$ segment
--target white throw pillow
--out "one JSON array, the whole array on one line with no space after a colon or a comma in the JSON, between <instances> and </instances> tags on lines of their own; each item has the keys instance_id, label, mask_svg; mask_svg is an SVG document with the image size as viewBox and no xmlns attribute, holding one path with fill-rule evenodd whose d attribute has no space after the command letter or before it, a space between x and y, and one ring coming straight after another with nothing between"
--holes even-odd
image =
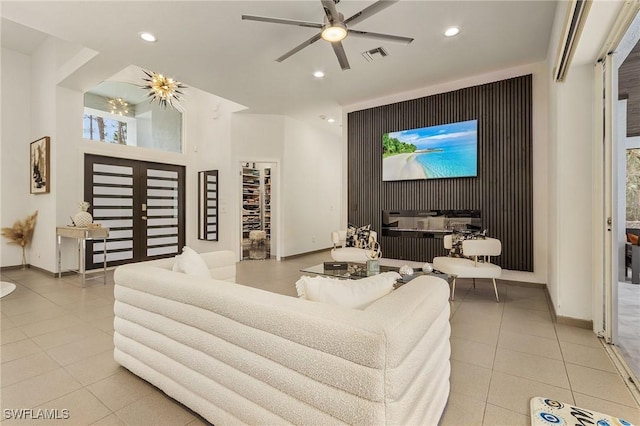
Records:
<instances>
[{"instance_id":1,"label":"white throw pillow","mask_svg":"<svg viewBox=\"0 0 640 426\"><path fill-rule=\"evenodd\" d=\"M181 255L177 255L175 263L172 269L174 271L205 278L211 278L210 271L202 257L195 251L187 246L185 246Z\"/></svg>"},{"instance_id":2,"label":"white throw pillow","mask_svg":"<svg viewBox=\"0 0 640 426\"><path fill-rule=\"evenodd\" d=\"M384 296L392 291L394 283L402 277L396 272L385 272L380 274L357 280L347 279L347 280L321 276L312 277L306 276L301 277L296 283L297 292L299 297L309 300L340 305L351 308L360 309L364 308L376 300Z\"/></svg>"}]
</instances>

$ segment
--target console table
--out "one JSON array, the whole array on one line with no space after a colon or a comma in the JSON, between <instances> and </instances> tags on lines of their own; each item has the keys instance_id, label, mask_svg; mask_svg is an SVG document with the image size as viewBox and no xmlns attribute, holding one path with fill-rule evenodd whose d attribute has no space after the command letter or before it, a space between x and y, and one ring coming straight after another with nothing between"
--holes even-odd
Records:
<instances>
[{"instance_id":1,"label":"console table","mask_svg":"<svg viewBox=\"0 0 640 426\"><path fill-rule=\"evenodd\" d=\"M80 273L82 277L82 287L85 287L86 275L85 257L86 249L86 241L89 240L99 239L103 240L103 283L106 284L106 243L109 233L109 229L100 227L93 228L65 226L56 228L57 244L57 256L58 278L60 278L62 273L61 262L61 244L62 238L71 238L77 240L78 248L78 269L76 272Z\"/></svg>"}]
</instances>

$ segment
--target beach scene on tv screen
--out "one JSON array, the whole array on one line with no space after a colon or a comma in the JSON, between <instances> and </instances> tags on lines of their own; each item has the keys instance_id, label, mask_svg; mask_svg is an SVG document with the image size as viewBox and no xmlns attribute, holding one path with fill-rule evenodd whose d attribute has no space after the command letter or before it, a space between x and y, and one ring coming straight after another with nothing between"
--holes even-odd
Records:
<instances>
[{"instance_id":1,"label":"beach scene on tv screen","mask_svg":"<svg viewBox=\"0 0 640 426\"><path fill-rule=\"evenodd\" d=\"M383 134L383 181L463 177L472 177L477 176L477 120L467 121L387 133Z\"/></svg>"}]
</instances>

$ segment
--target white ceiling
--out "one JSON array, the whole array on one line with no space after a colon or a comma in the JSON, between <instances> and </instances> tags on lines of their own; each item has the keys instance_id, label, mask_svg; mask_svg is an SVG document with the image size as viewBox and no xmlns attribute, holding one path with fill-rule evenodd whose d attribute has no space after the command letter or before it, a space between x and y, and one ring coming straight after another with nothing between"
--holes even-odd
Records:
<instances>
[{"instance_id":1,"label":"white ceiling","mask_svg":"<svg viewBox=\"0 0 640 426\"><path fill-rule=\"evenodd\" d=\"M121 1L2 1L2 46L29 54L45 39L44 33L100 53L92 61L63 82L65 86L84 91L131 64L173 76L182 82L246 106L253 112L298 115L339 115L343 106L504 68L545 60L557 2L544 0L486 1L401 1L356 25L354 29L413 37L414 43L407 45L371 39L348 37L343 42L352 69L341 71L330 44L321 40L279 64L275 59L314 34L314 29L241 20L241 15L246 14L321 22L324 11L319 0L278 1L155 1L151 2ZM373 1L341 0L336 8L347 17L370 5ZM360 54L365 51L382 45L389 53L388 57L368 63ZM449 40L442 35L443 29L453 25L460 26L461 34ZM151 31L159 41L150 45L137 38L140 31ZM322 81L313 77L312 72L319 69L327 74Z\"/></svg>"}]
</instances>

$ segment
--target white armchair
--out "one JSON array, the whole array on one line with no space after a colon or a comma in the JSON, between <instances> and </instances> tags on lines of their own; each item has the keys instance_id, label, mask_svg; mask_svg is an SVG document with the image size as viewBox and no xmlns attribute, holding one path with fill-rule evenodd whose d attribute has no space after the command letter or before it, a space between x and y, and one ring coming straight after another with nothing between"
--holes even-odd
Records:
<instances>
[{"instance_id":1,"label":"white armchair","mask_svg":"<svg viewBox=\"0 0 640 426\"><path fill-rule=\"evenodd\" d=\"M331 251L331 255L334 261L341 262L365 262L372 257L370 257L372 250L377 243L377 233L374 231L370 231L369 238L369 248L346 247L347 230L338 230L331 233L333 248Z\"/></svg>"},{"instance_id":2,"label":"white armchair","mask_svg":"<svg viewBox=\"0 0 640 426\"><path fill-rule=\"evenodd\" d=\"M437 257L433 259L433 268L447 274L452 277L451 299L453 302L455 295L456 278L488 278L492 279L497 303L499 298L495 279L501 277L501 268L497 265L490 263L490 256L497 256L501 254L501 244L500 240L492 238L484 238L486 239L466 240L462 241L462 254L470 258L444 257ZM447 250L452 248L452 235L446 235L444 238L444 246Z\"/></svg>"}]
</instances>

